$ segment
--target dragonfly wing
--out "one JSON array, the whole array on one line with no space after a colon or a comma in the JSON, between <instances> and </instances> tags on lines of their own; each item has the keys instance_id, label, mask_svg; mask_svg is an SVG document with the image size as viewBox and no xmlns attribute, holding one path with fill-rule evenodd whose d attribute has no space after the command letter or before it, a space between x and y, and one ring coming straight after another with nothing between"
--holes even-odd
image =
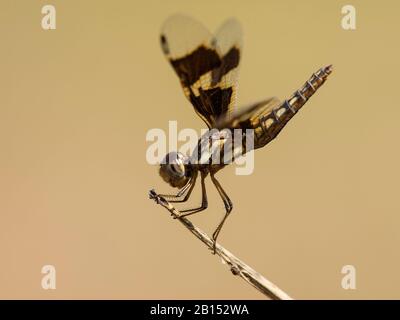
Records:
<instances>
[{"instance_id":1,"label":"dragonfly wing","mask_svg":"<svg viewBox=\"0 0 400 320\"><path fill-rule=\"evenodd\" d=\"M255 125L261 116L271 113L273 109L274 109L282 103L277 97L271 97L246 106L240 108L236 110L232 113L230 118L223 118L219 119L217 127L220 129L225 128L231 128L252 129Z\"/></svg>"},{"instance_id":2,"label":"dragonfly wing","mask_svg":"<svg viewBox=\"0 0 400 320\"><path fill-rule=\"evenodd\" d=\"M223 115L228 119L230 118L236 107L238 81L239 65L242 54L243 40L242 29L240 23L235 19L229 19L223 23L216 33L215 40L221 56L221 66L213 71L212 78L212 85L219 85L221 88L228 89L230 88L232 92L229 104L224 106Z\"/></svg>"},{"instance_id":3,"label":"dragonfly wing","mask_svg":"<svg viewBox=\"0 0 400 320\"><path fill-rule=\"evenodd\" d=\"M185 94L193 106L196 112L205 122L209 128L215 127L217 119L224 117L234 102L236 90L236 74L234 70L239 65L240 49L233 49L233 46L240 43L241 36L240 27L236 20L227 20L214 36L199 22L189 17L182 15L175 15L166 20L162 28L161 43L163 51L179 78ZM234 34L237 38L232 38Z\"/></svg>"}]
</instances>

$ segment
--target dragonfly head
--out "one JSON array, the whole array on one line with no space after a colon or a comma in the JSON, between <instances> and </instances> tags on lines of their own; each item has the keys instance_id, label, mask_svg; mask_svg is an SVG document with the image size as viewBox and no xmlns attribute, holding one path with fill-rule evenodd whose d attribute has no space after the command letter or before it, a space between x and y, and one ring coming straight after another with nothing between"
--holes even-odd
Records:
<instances>
[{"instance_id":1,"label":"dragonfly head","mask_svg":"<svg viewBox=\"0 0 400 320\"><path fill-rule=\"evenodd\" d=\"M191 175L191 171L188 165L189 164L188 157L179 152L169 152L164 158L161 164L160 163L159 173L163 180L172 186L172 187L181 188L186 185Z\"/></svg>"}]
</instances>

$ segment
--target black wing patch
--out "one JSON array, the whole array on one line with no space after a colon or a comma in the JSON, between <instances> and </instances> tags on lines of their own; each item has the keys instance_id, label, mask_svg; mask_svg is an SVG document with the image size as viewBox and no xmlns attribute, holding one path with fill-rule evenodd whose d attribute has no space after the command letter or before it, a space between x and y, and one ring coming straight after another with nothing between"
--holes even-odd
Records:
<instances>
[{"instance_id":1,"label":"black wing patch","mask_svg":"<svg viewBox=\"0 0 400 320\"><path fill-rule=\"evenodd\" d=\"M240 59L241 35L240 26L236 20L231 19L224 23L214 36L198 22L188 17L180 15L176 15L169 18L164 24L161 37L161 45L164 52L178 76L185 94L194 107L196 112L206 123L209 128L215 127L218 119L226 117L233 109L235 105L237 73Z\"/></svg>"},{"instance_id":2,"label":"black wing patch","mask_svg":"<svg viewBox=\"0 0 400 320\"><path fill-rule=\"evenodd\" d=\"M216 127L217 120L221 118L224 118L226 114L226 107L230 104L232 96L232 88L228 88L224 89L217 87L203 91L200 87L199 91L199 95L197 96L193 94L190 95L190 100L192 104L196 109L202 115L210 122L210 127Z\"/></svg>"},{"instance_id":3,"label":"black wing patch","mask_svg":"<svg viewBox=\"0 0 400 320\"><path fill-rule=\"evenodd\" d=\"M238 67L239 66L240 58L240 52L238 48L234 47L233 47L222 57L221 62L219 67L213 70L212 75L212 85L216 85L221 81L222 77L228 73L230 71Z\"/></svg>"},{"instance_id":4,"label":"black wing patch","mask_svg":"<svg viewBox=\"0 0 400 320\"><path fill-rule=\"evenodd\" d=\"M190 86L194 84L204 74L210 71L218 69L221 64L220 58L215 50L206 47L202 45L194 51L188 55L181 58L175 60L171 59L170 62L181 80L185 86Z\"/></svg>"}]
</instances>

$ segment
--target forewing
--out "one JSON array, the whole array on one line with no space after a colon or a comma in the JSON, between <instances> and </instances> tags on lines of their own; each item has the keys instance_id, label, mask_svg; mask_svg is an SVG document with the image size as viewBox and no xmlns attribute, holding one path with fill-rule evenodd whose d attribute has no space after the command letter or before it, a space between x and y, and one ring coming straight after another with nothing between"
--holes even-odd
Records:
<instances>
[{"instance_id":1,"label":"forewing","mask_svg":"<svg viewBox=\"0 0 400 320\"><path fill-rule=\"evenodd\" d=\"M211 87L218 86L222 89L230 90L231 94L229 102L221 108L223 116L229 119L234 111L236 106L238 80L238 76L240 61L242 55L243 39L241 24L235 19L230 19L225 21L217 31L214 40L221 58L221 65L217 69L213 70Z\"/></svg>"},{"instance_id":2,"label":"forewing","mask_svg":"<svg viewBox=\"0 0 400 320\"><path fill-rule=\"evenodd\" d=\"M206 123L210 127L212 127L212 121L211 117L212 111L200 98L198 90L199 84L206 75L221 65L220 57L217 51L213 46L213 38L211 33L199 22L189 17L177 14L172 16L166 20L162 28L161 37L161 44L163 51L179 78L185 94L194 107L196 112Z\"/></svg>"},{"instance_id":3,"label":"forewing","mask_svg":"<svg viewBox=\"0 0 400 320\"><path fill-rule=\"evenodd\" d=\"M215 127L218 119L224 118L232 110L235 103L236 91L237 69L240 59L241 37L241 29L239 23L232 19L227 21L222 25L214 36L200 23L193 19L183 15L174 15L164 23L161 36L161 44L164 52L178 76L186 96L194 107L196 112L206 123L210 128Z\"/></svg>"}]
</instances>

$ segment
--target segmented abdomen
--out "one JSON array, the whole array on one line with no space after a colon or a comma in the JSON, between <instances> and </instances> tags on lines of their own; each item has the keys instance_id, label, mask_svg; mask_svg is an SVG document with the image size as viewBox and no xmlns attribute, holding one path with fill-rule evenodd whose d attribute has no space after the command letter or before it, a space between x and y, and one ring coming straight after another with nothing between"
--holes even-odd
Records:
<instances>
[{"instance_id":1,"label":"segmented abdomen","mask_svg":"<svg viewBox=\"0 0 400 320\"><path fill-rule=\"evenodd\" d=\"M255 148L259 148L264 146L275 138L288 122L304 105L308 100L322 85L332 71L332 65L320 69L312 75L300 89L294 92L290 98L286 100L277 107L265 114L260 115L259 120L254 124L255 142Z\"/></svg>"}]
</instances>

